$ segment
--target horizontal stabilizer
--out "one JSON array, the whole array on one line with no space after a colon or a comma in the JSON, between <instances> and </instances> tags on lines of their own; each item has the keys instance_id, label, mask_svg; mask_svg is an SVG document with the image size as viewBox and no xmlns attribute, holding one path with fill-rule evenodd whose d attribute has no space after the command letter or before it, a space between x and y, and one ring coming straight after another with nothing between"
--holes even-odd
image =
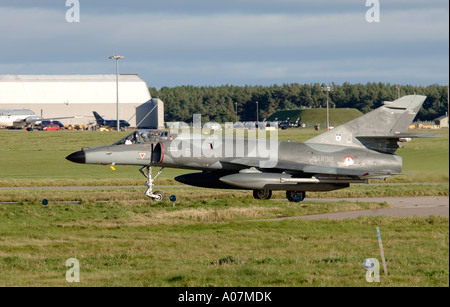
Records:
<instances>
[{"instance_id":1,"label":"horizontal stabilizer","mask_svg":"<svg viewBox=\"0 0 450 307\"><path fill-rule=\"evenodd\" d=\"M410 138L425 138L438 137L438 134L420 133L401 133L399 134L383 136L357 136L357 138L364 138L383 139L391 139Z\"/></svg>"}]
</instances>

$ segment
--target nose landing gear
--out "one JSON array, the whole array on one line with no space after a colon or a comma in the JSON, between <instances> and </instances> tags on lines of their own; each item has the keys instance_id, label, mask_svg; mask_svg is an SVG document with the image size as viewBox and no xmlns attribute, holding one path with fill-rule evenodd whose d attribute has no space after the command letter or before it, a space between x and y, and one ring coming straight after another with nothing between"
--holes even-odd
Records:
<instances>
[{"instance_id":1,"label":"nose landing gear","mask_svg":"<svg viewBox=\"0 0 450 307\"><path fill-rule=\"evenodd\" d=\"M148 187L145 193L145 195L149 196L152 200L158 201L163 201L165 198L164 192L158 191L153 192L153 188L154 184L153 183L156 179L162 172L165 168L163 166L153 178L152 175L152 167L150 166L145 166L139 169L139 170L143 176L147 178L145 185Z\"/></svg>"}]
</instances>

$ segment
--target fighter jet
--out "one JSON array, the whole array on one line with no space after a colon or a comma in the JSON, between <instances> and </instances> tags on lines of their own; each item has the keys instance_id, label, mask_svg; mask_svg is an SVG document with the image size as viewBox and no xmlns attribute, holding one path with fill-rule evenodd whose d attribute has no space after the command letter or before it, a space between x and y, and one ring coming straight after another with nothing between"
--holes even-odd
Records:
<instances>
[{"instance_id":1,"label":"fighter jet","mask_svg":"<svg viewBox=\"0 0 450 307\"><path fill-rule=\"evenodd\" d=\"M106 120L95 111L93 111L94 116L96 120L97 125L100 127L113 128L117 129L117 120ZM126 130L130 125L127 121L123 120L119 120L119 128L122 130Z\"/></svg>"},{"instance_id":2,"label":"fighter jet","mask_svg":"<svg viewBox=\"0 0 450 307\"><path fill-rule=\"evenodd\" d=\"M175 178L179 182L190 185L207 188L252 190L255 199L271 199L272 191L285 190L287 199L292 202L303 201L307 191L330 191L349 187L352 183L368 183L368 179L384 179L393 175L401 174L402 166L402 158L396 154L402 140L431 135L405 133L427 97L412 94L388 103L374 110L334 129L325 132L302 143L269 141L258 138L241 138L225 133L207 135L188 133L173 135L165 135L165 139L158 138L148 138L148 131L137 131L111 145L83 149L68 156L69 161L80 163L111 165L141 165L140 171L147 179L147 188L146 195L157 201L164 200L164 195L161 191L153 192L154 180L166 167L199 170L200 172L182 175ZM153 167L161 167L156 176L152 176Z\"/></svg>"}]
</instances>

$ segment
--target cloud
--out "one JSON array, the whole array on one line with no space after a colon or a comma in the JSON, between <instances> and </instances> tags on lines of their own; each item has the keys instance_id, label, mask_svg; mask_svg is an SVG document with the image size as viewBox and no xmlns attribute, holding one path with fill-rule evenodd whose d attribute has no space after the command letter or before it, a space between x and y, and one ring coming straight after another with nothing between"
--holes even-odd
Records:
<instances>
[{"instance_id":1,"label":"cloud","mask_svg":"<svg viewBox=\"0 0 450 307\"><path fill-rule=\"evenodd\" d=\"M0 65L3 72L24 74L49 73L62 74L111 73L112 62L106 58L115 52L126 57L121 63L121 71L140 74L146 80L161 79L153 83L172 85L189 83L201 85L227 83L232 84L298 82L307 78L343 80L347 78L377 81L397 78L401 81L430 83L439 78L448 78L448 10L443 10L443 1L381 1L381 23L366 23L364 1L312 1L305 4L292 0L272 1L264 0L218 1L184 1L179 0L155 1L106 2L81 0L81 23L67 23L65 19L66 6L50 1L39 1L39 7L30 7L30 1L2 1L0 13L0 27L13 30L0 32L0 40L4 43Z\"/></svg>"},{"instance_id":2,"label":"cloud","mask_svg":"<svg viewBox=\"0 0 450 307\"><path fill-rule=\"evenodd\" d=\"M235 0L221 1L199 0L167 0L163 1L157 0L149 0L145 1L139 0L111 0L107 1L101 0L79 0L83 13L91 13L97 15L103 15L135 13L140 13L144 12L151 13L186 14L202 15L205 14L241 13L246 14L304 14L315 15L340 12L344 13L365 11L365 0L323 0L309 1L287 0ZM403 11L413 9L420 10L448 8L448 2L440 0L380 0L381 10L401 10ZM37 1L33 0L2 0L0 7L8 8L31 9L43 9L59 11L65 10L65 0L41 0Z\"/></svg>"},{"instance_id":3,"label":"cloud","mask_svg":"<svg viewBox=\"0 0 450 307\"><path fill-rule=\"evenodd\" d=\"M356 46L360 44L402 43L414 41L444 41L448 36L448 24L447 13L437 10L389 13L382 16L382 22L378 24L369 24L364 19L364 14L355 13L343 14L325 14L317 16L304 16L273 14L223 14L211 15L159 14L144 13L129 15L82 15L82 22L75 24L65 22L64 15L52 11L28 9L20 10L9 9L0 11L0 18L5 28L11 27L15 30L1 35L4 40L21 44L33 43L36 48L45 47L58 51L63 50L68 43L71 49L99 50L100 45L110 45L117 44L120 48L131 49L140 49L144 51L161 50L168 53L175 49L177 52L231 50L235 49L250 50L269 48L303 48L342 45Z\"/></svg>"},{"instance_id":4,"label":"cloud","mask_svg":"<svg viewBox=\"0 0 450 307\"><path fill-rule=\"evenodd\" d=\"M206 61L197 61L189 65L185 63L177 63L164 62L139 64L141 68L151 72L147 80L150 86L158 88L165 85L170 86L179 84L204 85L204 82L198 82L194 76L200 75L212 85L231 84L230 80L235 80L234 84L245 85L266 85L298 82L299 83L335 83L340 84L346 82L356 83L379 82L395 83L418 85L422 84L426 85L443 82L448 75L448 70L441 70L442 64L440 60L431 60L422 57L412 60L406 59L402 62L395 59L390 60L374 58L368 59L350 59L342 61L324 60L270 61L244 61L240 62L234 61L225 61L218 63L214 63ZM138 66L134 63L128 63L129 67Z\"/></svg>"}]
</instances>

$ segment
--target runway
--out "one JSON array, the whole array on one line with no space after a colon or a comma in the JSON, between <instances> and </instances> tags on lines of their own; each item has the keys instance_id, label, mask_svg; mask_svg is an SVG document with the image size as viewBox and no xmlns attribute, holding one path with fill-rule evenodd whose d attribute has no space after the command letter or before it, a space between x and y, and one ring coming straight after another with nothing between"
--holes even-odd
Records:
<instances>
[{"instance_id":1,"label":"runway","mask_svg":"<svg viewBox=\"0 0 450 307\"><path fill-rule=\"evenodd\" d=\"M338 201L359 202L377 202L379 203L386 202L390 208L341 212L303 216L287 217L258 220L253 221L280 221L290 219L342 219L357 218L361 216L377 216L400 217L416 217L436 216L449 217L449 196L419 196L417 197L378 197L356 198L306 198L304 202L334 202ZM56 187L0 187L0 190L44 189L78 190L91 189L106 189L129 188L138 188L141 186L86 186ZM64 201L56 203L76 204L80 202L77 201ZM169 185L159 187L183 187L183 185ZM0 204L7 205L15 204L18 202L3 202ZM272 201L288 201L285 199L273 199Z\"/></svg>"},{"instance_id":2,"label":"runway","mask_svg":"<svg viewBox=\"0 0 450 307\"><path fill-rule=\"evenodd\" d=\"M292 217L287 217L271 219L267 219L264 221L280 221L290 219L309 219L313 220L322 219L334 219L338 220L342 219L357 218L363 216L377 216L400 217L417 217L438 216L449 217L449 196L428 196L424 197L383 197L361 198L342 198L338 199L334 198L309 198L304 201L307 202L321 202L338 201L361 202L386 202L391 208L342 212Z\"/></svg>"},{"instance_id":3,"label":"runway","mask_svg":"<svg viewBox=\"0 0 450 307\"><path fill-rule=\"evenodd\" d=\"M109 186L33 186L27 187L29 186L9 187L0 187L0 190L23 190L28 189L51 190L79 190L102 189L109 189L132 188L141 188L145 186L144 184L140 185L123 185L117 186L113 185ZM425 182L421 183L380 183L358 184L353 185L376 186L389 186L412 185L435 185L448 184L448 182ZM189 187L188 185L180 184L173 185L158 185L158 187L163 188L178 188Z\"/></svg>"}]
</instances>

